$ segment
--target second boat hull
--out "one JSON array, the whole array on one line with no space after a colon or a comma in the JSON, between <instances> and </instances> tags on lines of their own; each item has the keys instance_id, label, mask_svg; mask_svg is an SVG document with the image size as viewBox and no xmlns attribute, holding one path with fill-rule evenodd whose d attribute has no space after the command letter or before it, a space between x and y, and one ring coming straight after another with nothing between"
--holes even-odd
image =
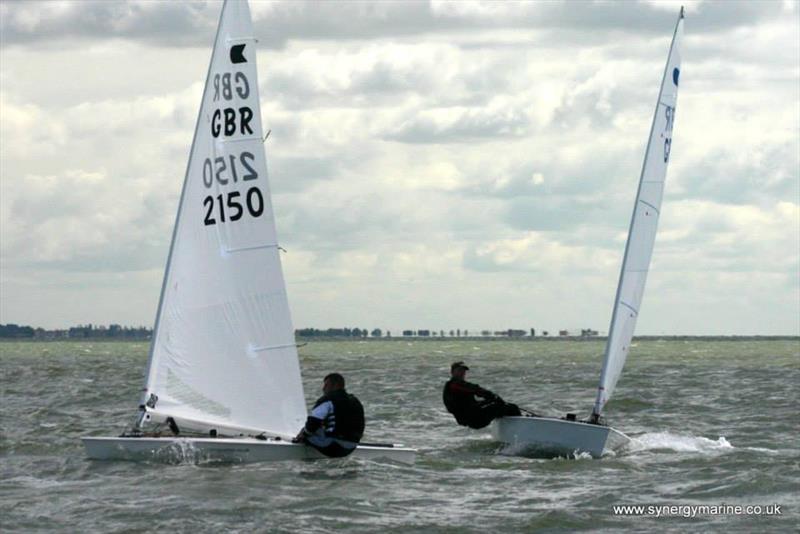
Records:
<instances>
[{"instance_id":1,"label":"second boat hull","mask_svg":"<svg viewBox=\"0 0 800 534\"><path fill-rule=\"evenodd\" d=\"M626 435L610 427L575 421L569 421L556 418L519 416L521 417L503 417L495 420L490 427L494 439L508 445L506 452L516 455L539 457L574 457L582 453L587 453L596 458L600 457L605 451L618 449L631 440Z\"/></svg>"}]
</instances>

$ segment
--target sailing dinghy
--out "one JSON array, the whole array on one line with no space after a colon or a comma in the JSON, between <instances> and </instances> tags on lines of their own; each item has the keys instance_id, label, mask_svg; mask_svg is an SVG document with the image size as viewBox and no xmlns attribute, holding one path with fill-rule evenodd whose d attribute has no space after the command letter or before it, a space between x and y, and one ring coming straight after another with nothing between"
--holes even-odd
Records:
<instances>
[{"instance_id":1,"label":"sailing dinghy","mask_svg":"<svg viewBox=\"0 0 800 534\"><path fill-rule=\"evenodd\" d=\"M520 454L540 456L570 456L585 452L594 457L600 457L604 451L618 449L631 440L626 435L604 424L600 416L605 405L611 397L628 355L641 303L655 239L671 145L680 71L680 43L683 32L684 11L681 7L663 76L640 179L614 304L598 391L591 416L585 421L577 421L572 413L563 419L552 417L503 417L494 421L491 428L494 439L510 445L510 450Z\"/></svg>"},{"instance_id":2,"label":"sailing dinghy","mask_svg":"<svg viewBox=\"0 0 800 534\"><path fill-rule=\"evenodd\" d=\"M254 36L247 0L226 0L222 9L180 201L164 277L137 422L131 431L119 437L83 437L88 457L95 459L205 460L243 462L323 458L314 448L290 442L305 422L307 415L299 363L280 259L263 146ZM416 450L393 444L359 444L354 456L413 462Z\"/></svg>"}]
</instances>

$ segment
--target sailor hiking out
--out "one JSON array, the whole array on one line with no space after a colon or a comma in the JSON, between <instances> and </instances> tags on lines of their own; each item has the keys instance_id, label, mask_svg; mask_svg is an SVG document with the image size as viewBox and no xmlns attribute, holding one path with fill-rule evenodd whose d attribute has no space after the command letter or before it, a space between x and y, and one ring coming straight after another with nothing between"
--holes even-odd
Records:
<instances>
[{"instance_id":1,"label":"sailor hiking out","mask_svg":"<svg viewBox=\"0 0 800 534\"><path fill-rule=\"evenodd\" d=\"M323 385L323 396L316 401L304 426L293 441L304 443L313 447L326 456L331 457L345 457L354 451L361 439L365 428L365 420L363 406L359 400L345 390L345 379L340 373L331 373L324 378Z\"/></svg>"},{"instance_id":2,"label":"sailor hiking out","mask_svg":"<svg viewBox=\"0 0 800 534\"><path fill-rule=\"evenodd\" d=\"M469 368L461 360L451 365L451 378L445 384L443 390L443 401L446 408L455 418L459 425L477 429L486 427L496 418L506 416L520 416L521 412L515 404L507 403L496 394L464 379ZM476 397L482 399L477 401Z\"/></svg>"}]
</instances>

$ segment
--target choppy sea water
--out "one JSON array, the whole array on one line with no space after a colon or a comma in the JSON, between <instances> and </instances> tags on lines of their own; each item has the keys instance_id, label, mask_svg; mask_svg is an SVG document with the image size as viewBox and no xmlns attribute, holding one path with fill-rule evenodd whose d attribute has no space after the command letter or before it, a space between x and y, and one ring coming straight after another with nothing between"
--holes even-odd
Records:
<instances>
[{"instance_id":1,"label":"choppy sea water","mask_svg":"<svg viewBox=\"0 0 800 534\"><path fill-rule=\"evenodd\" d=\"M503 455L487 433L458 427L441 405L441 388L453 360L466 360L472 369L468 378L527 408L555 415L574 410L581 416L589 412L599 375L602 341L369 341L363 342L313 342L299 349L308 402L317 397L323 375L336 370L346 375L349 390L362 398L369 419L365 440L401 442L420 449L414 466L352 459L240 465L224 464L104 462L85 459L81 435L118 435L134 418L147 355L147 343L0 343L0 386L2 390L2 418L0 425L0 528L3 532L60 530L116 532L145 530L275 532L493 532L658 530L663 531L795 531L800 521L800 453L798 403L800 384L800 340L726 341L649 340L636 342L607 414L610 424L636 438L628 450L598 459L532 459ZM666 505L780 505L781 516L622 517L614 515L612 506L623 504Z\"/></svg>"}]
</instances>

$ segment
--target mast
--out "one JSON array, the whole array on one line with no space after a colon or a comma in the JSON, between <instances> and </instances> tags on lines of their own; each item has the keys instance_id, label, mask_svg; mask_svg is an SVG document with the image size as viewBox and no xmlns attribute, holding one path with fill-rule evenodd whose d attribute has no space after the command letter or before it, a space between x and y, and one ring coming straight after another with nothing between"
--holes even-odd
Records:
<instances>
[{"instance_id":1,"label":"mast","mask_svg":"<svg viewBox=\"0 0 800 534\"><path fill-rule=\"evenodd\" d=\"M681 6L663 75L644 159L618 283L598 390L590 421L597 422L605 404L610 399L625 362L632 338L644 290L655 238L672 138L672 129L674 122L680 66L679 44L685 9Z\"/></svg>"}]
</instances>

